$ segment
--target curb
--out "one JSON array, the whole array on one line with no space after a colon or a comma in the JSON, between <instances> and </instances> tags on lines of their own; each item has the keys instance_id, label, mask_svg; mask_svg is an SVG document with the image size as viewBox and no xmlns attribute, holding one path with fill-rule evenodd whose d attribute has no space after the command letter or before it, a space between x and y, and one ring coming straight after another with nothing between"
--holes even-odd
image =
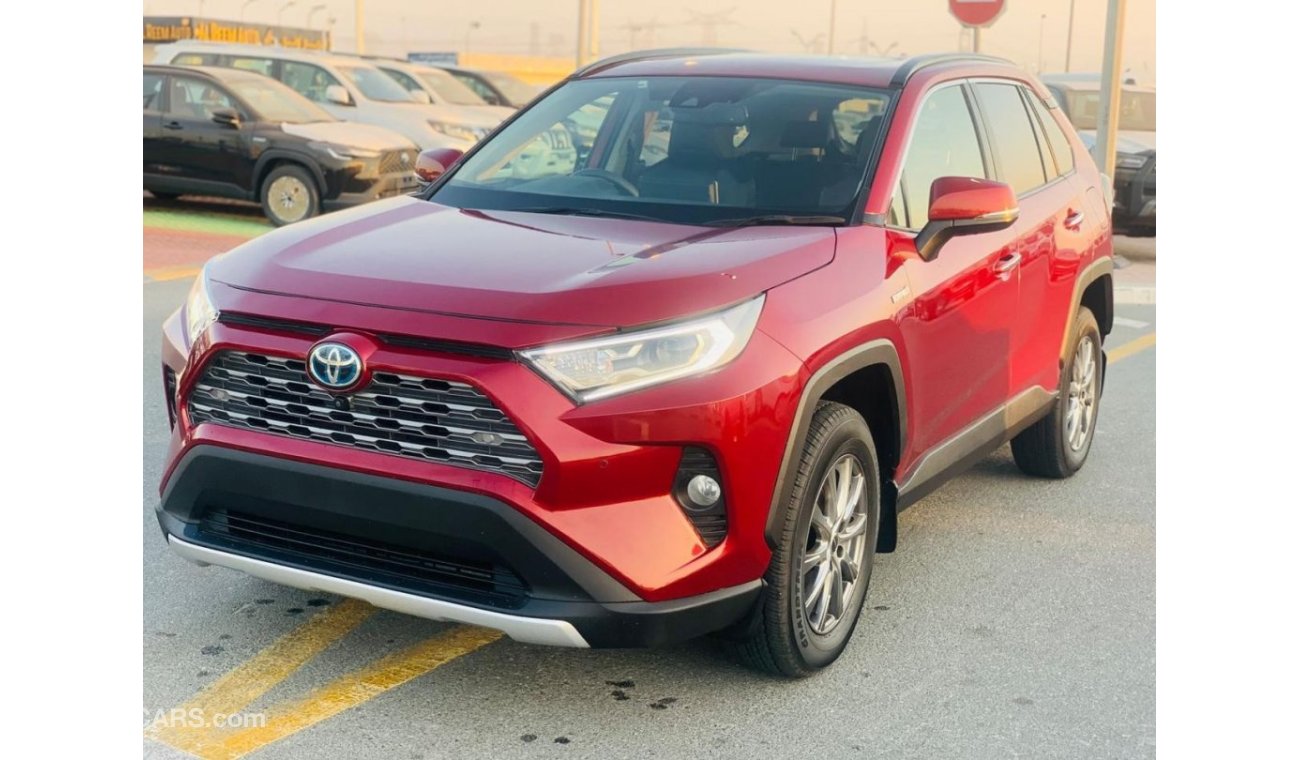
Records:
<instances>
[{"instance_id":1,"label":"curb","mask_svg":"<svg viewBox=\"0 0 1300 760\"><path fill-rule=\"evenodd\" d=\"M1128 304L1149 305L1156 304L1156 288L1152 286L1132 286L1128 287L1115 287L1114 292L1114 302L1120 304Z\"/></svg>"}]
</instances>

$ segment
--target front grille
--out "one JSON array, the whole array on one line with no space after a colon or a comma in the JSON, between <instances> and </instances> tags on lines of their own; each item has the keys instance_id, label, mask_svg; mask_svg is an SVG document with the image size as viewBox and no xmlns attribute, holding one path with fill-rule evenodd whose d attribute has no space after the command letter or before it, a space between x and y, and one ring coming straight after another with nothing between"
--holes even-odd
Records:
<instances>
[{"instance_id":1,"label":"front grille","mask_svg":"<svg viewBox=\"0 0 1300 760\"><path fill-rule=\"evenodd\" d=\"M510 568L489 563L470 561L280 521L260 516L218 508L207 511L199 525L200 539L250 555L274 561L288 561L321 571L412 592L469 598L476 602L507 608L519 607L526 599L529 588Z\"/></svg>"},{"instance_id":2,"label":"front grille","mask_svg":"<svg viewBox=\"0 0 1300 760\"><path fill-rule=\"evenodd\" d=\"M188 398L188 410L193 423L209 422L503 474L535 487L540 479L543 465L535 449L510 419L481 392L466 383L375 371L369 384L357 392L338 398L309 383L304 361L228 350L212 356Z\"/></svg>"},{"instance_id":3,"label":"front grille","mask_svg":"<svg viewBox=\"0 0 1300 760\"><path fill-rule=\"evenodd\" d=\"M381 157L379 168L380 174L414 172L415 158L415 150L398 150L384 153ZM407 157L406 162L402 160L403 154Z\"/></svg>"}]
</instances>

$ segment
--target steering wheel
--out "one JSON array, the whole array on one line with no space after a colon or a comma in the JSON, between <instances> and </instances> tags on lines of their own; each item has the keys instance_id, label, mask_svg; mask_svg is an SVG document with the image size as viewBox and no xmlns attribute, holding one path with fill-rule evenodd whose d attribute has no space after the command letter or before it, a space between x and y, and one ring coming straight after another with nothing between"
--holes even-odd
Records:
<instances>
[{"instance_id":1,"label":"steering wheel","mask_svg":"<svg viewBox=\"0 0 1300 760\"><path fill-rule=\"evenodd\" d=\"M624 192L628 196L635 197L639 197L639 191L636 186L622 176L606 170L597 168L587 168L576 172L571 176L575 177L588 176L604 180L614 185Z\"/></svg>"}]
</instances>

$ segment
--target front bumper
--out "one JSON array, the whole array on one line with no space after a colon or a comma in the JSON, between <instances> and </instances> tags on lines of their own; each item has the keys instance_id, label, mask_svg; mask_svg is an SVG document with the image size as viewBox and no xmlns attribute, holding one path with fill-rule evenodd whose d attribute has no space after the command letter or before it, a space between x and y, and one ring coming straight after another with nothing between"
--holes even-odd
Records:
<instances>
[{"instance_id":1,"label":"front bumper","mask_svg":"<svg viewBox=\"0 0 1300 760\"><path fill-rule=\"evenodd\" d=\"M207 445L193 448L179 464L156 511L165 537L175 553L197 563L223 566L286 585L362 599L377 606L425 618L495 628L524 643L577 647L655 646L688 639L724 628L746 616L762 587L759 580L697 596L658 603L645 602L540 526L494 498Z\"/></svg>"},{"instance_id":2,"label":"front bumper","mask_svg":"<svg viewBox=\"0 0 1300 760\"><path fill-rule=\"evenodd\" d=\"M354 178L343 184L338 194L330 198L326 198L321 201L322 208L327 211L332 211L355 206L374 201L411 193L420 189L421 185L413 172L402 172L383 175L377 179L369 181Z\"/></svg>"},{"instance_id":3,"label":"front bumper","mask_svg":"<svg viewBox=\"0 0 1300 760\"><path fill-rule=\"evenodd\" d=\"M1144 165L1136 170L1116 170L1114 219L1118 225L1129 227L1156 227L1156 155L1151 153Z\"/></svg>"}]
</instances>

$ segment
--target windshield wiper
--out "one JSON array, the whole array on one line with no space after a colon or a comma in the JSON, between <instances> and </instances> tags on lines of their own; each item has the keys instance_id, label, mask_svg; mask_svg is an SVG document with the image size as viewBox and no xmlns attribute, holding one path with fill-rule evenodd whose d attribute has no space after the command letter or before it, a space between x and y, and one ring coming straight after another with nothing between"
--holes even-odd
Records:
<instances>
[{"instance_id":1,"label":"windshield wiper","mask_svg":"<svg viewBox=\"0 0 1300 760\"><path fill-rule=\"evenodd\" d=\"M629 219L665 223L665 219L635 213L592 208L588 208L557 206L546 206L544 207L528 207L505 209L500 210L531 213L601 217Z\"/></svg>"},{"instance_id":2,"label":"windshield wiper","mask_svg":"<svg viewBox=\"0 0 1300 760\"><path fill-rule=\"evenodd\" d=\"M720 226L737 228L750 226L805 225L809 226L843 224L847 221L844 217L831 215L799 215L770 214L717 220L708 223L709 226Z\"/></svg>"}]
</instances>

